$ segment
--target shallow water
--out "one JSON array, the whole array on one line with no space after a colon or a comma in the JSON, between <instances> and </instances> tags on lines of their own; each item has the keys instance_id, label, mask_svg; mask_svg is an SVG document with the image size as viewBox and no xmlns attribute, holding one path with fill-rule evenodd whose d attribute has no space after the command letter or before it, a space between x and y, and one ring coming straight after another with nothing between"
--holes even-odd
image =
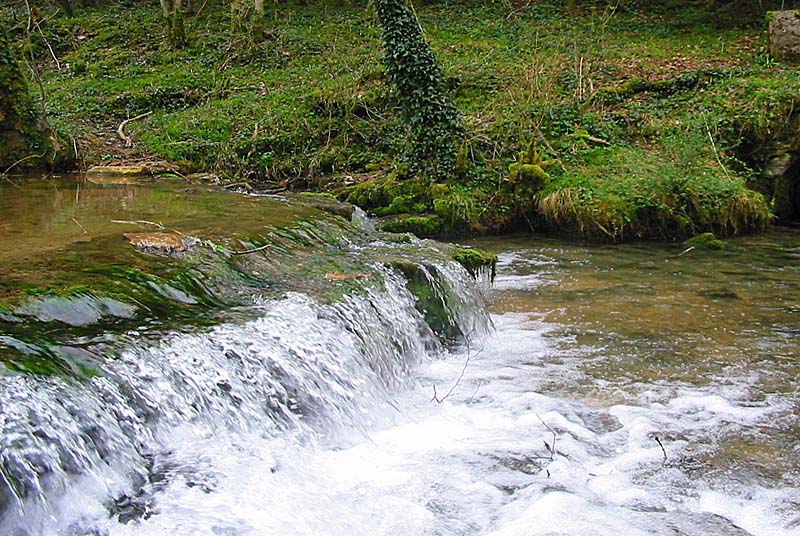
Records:
<instances>
[{"instance_id":1,"label":"shallow water","mask_svg":"<svg viewBox=\"0 0 800 536\"><path fill-rule=\"evenodd\" d=\"M137 524L108 526L111 534L308 534L465 535L604 534L770 535L797 534L800 529L798 457L798 419L796 309L800 271L790 263L799 243L793 234L778 232L762 237L734 240L733 251L676 256L681 251L656 245L587 248L532 239L487 241L481 244L499 250L501 261L496 287L488 293L495 331L437 359L421 363L412 374L414 386L389 393L390 405L369 410L385 417L358 435L342 437L315 430L311 441L273 437L216 437L208 445L180 444L174 454L183 466L200 466L215 478L215 491L203 492L176 478L158 497L159 513Z\"/></svg>"},{"instance_id":2,"label":"shallow water","mask_svg":"<svg viewBox=\"0 0 800 536\"><path fill-rule=\"evenodd\" d=\"M303 277L286 263L348 268L344 258L370 273L364 283L329 300L316 284L288 285L268 295L240 285L250 295L209 324L168 325L153 336L152 324L87 328L106 333L104 338L62 335L69 359L91 361L94 372L86 377L5 373L0 379L0 475L0 530L7 534L130 535L604 535L608 534L779 535L800 534L800 394L797 383L800 358L800 235L776 229L765 235L731 240L728 251L689 251L656 244L589 247L535 238L483 240L479 244L500 253L495 287L476 283L431 242L395 243L376 233L334 243L313 254L281 257L290 279ZM425 323L404 278L385 259L388 252L436 272L435 283L466 339L456 346L443 344ZM240 267L265 277L275 258Z\"/></svg>"}]
</instances>

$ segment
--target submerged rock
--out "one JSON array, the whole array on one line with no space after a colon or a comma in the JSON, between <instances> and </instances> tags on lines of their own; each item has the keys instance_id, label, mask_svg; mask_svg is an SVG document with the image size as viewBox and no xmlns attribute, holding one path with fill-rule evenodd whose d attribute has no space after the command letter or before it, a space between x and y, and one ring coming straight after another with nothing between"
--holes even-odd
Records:
<instances>
[{"instance_id":1,"label":"submerged rock","mask_svg":"<svg viewBox=\"0 0 800 536\"><path fill-rule=\"evenodd\" d=\"M693 247L697 249L701 249L720 250L725 249L726 245L724 241L720 240L714 233L708 232L694 236L683 242L683 245L687 247Z\"/></svg>"},{"instance_id":2,"label":"submerged rock","mask_svg":"<svg viewBox=\"0 0 800 536\"><path fill-rule=\"evenodd\" d=\"M768 13L769 29L769 47L770 53L775 59L788 62L796 63L800 63L800 10L788 10L786 11L776 11Z\"/></svg>"},{"instance_id":3,"label":"submerged rock","mask_svg":"<svg viewBox=\"0 0 800 536\"><path fill-rule=\"evenodd\" d=\"M287 198L300 204L321 210L330 214L339 216L349 221L351 219L355 209L355 206L349 203L338 201L335 197L317 193L302 193L297 195L286 195Z\"/></svg>"},{"instance_id":4,"label":"submerged rock","mask_svg":"<svg viewBox=\"0 0 800 536\"><path fill-rule=\"evenodd\" d=\"M174 233L162 232L145 232L143 233L125 233L124 235L130 242L135 247L141 250L152 252L167 253L167 254L185 251L189 247L197 240L195 239Z\"/></svg>"}]
</instances>

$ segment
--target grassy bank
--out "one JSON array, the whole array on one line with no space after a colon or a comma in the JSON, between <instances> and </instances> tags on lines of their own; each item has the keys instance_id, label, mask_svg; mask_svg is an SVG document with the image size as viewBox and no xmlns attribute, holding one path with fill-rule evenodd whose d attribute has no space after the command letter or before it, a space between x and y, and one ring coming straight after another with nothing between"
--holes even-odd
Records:
<instances>
[{"instance_id":1,"label":"grassy bank","mask_svg":"<svg viewBox=\"0 0 800 536\"><path fill-rule=\"evenodd\" d=\"M677 1L658 9L640 2L623 13L588 4L571 11L556 3L543 2L511 8L508 4L436 4L417 7L418 16L444 68L454 101L464 115L467 131L451 181L436 185L408 175L407 134L380 61L379 31L371 8L360 6L278 4L262 42L231 34L228 10L210 3L192 7L185 20L190 44L180 50L167 47L157 5L78 10L74 18L50 17L41 26L48 43L34 34L32 52L41 64L49 116L54 125L77 138L84 164L139 159L160 159L177 164L183 172L212 171L226 179L266 188L325 189L392 219L388 227L431 235L534 229L613 240L647 237L678 238L705 231L729 234L759 229L769 220L769 199L746 186L758 186L758 161L752 149L780 133L794 112L800 80L797 70L769 59L764 32L739 16L718 25L723 18ZM127 149L115 133L121 121L151 112L126 126L136 145Z\"/></svg>"}]
</instances>

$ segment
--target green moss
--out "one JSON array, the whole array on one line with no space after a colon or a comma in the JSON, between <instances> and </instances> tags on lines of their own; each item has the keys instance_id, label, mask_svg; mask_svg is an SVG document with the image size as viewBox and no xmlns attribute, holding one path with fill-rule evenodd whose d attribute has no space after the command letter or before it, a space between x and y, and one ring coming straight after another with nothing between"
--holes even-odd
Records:
<instances>
[{"instance_id":1,"label":"green moss","mask_svg":"<svg viewBox=\"0 0 800 536\"><path fill-rule=\"evenodd\" d=\"M715 234L710 232L706 232L692 237L684 241L683 245L687 247L693 247L702 249L721 250L726 248L725 242L717 238Z\"/></svg>"},{"instance_id":2,"label":"green moss","mask_svg":"<svg viewBox=\"0 0 800 536\"><path fill-rule=\"evenodd\" d=\"M448 290L435 266L428 265L424 266L405 260L395 260L387 263L393 268L403 274L407 281L407 289L416 297L415 306L422 314L426 322L435 334L444 341L454 341L463 335L452 313L452 300L456 299Z\"/></svg>"},{"instance_id":3,"label":"green moss","mask_svg":"<svg viewBox=\"0 0 800 536\"><path fill-rule=\"evenodd\" d=\"M417 196L413 194L396 195L387 207L380 207L374 210L374 213L379 216L386 216L398 214L412 214L425 212L428 208L427 203L418 200Z\"/></svg>"},{"instance_id":4,"label":"green moss","mask_svg":"<svg viewBox=\"0 0 800 536\"><path fill-rule=\"evenodd\" d=\"M393 193L396 187L396 183L385 180L374 180L359 184L350 191L347 197L347 202L354 204L366 210L369 210L388 206L392 201L393 197Z\"/></svg>"},{"instance_id":5,"label":"green moss","mask_svg":"<svg viewBox=\"0 0 800 536\"><path fill-rule=\"evenodd\" d=\"M477 278L482 271L487 271L490 276L490 280L493 282L496 274L497 256L485 250L474 248L458 248L453 255L454 260L463 266L473 277Z\"/></svg>"},{"instance_id":6,"label":"green moss","mask_svg":"<svg viewBox=\"0 0 800 536\"><path fill-rule=\"evenodd\" d=\"M385 222L381 228L384 231L396 233L411 233L421 238L435 237L439 234L442 228L441 222L437 216L415 216L411 217L401 218Z\"/></svg>"},{"instance_id":7,"label":"green moss","mask_svg":"<svg viewBox=\"0 0 800 536\"><path fill-rule=\"evenodd\" d=\"M544 171L541 166L535 164L517 163L509 165L509 180L513 182L523 182L535 189L541 188L550 178L548 173Z\"/></svg>"}]
</instances>

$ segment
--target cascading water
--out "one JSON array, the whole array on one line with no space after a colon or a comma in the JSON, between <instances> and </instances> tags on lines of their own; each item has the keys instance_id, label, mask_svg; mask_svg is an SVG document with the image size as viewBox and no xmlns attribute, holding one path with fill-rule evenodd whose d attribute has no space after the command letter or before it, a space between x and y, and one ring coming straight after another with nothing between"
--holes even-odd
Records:
<instances>
[{"instance_id":1,"label":"cascading water","mask_svg":"<svg viewBox=\"0 0 800 536\"><path fill-rule=\"evenodd\" d=\"M313 213L319 221L282 222L265 243L224 242L196 231L206 242L188 258L197 271L169 272L182 257L141 257L128 246L114 255L139 271L104 265L80 273L96 285L119 284L135 301L82 289L59 295L35 293L16 307L0 307L0 345L8 369L0 380L0 533L14 535L125 536L196 535L366 536L473 535L791 535L800 533L799 418L797 300L800 295L799 244L794 237L750 242L731 253L677 256L666 247L584 248L549 242L488 243L501 252L499 275L491 291L475 281L440 246L403 237L349 233L330 240L323 214ZM76 246L101 257L116 243L100 235ZM254 214L239 206L252 224L242 241L256 231L265 205L254 205ZM126 204L145 194L125 189ZM155 214L139 213L125 219L156 220ZM287 208L270 200L273 215ZM9 262L0 247L0 269ZM0 292L10 286L0 273Z\"/></svg>"},{"instance_id":2,"label":"cascading water","mask_svg":"<svg viewBox=\"0 0 800 536\"><path fill-rule=\"evenodd\" d=\"M214 474L220 455L254 457L252 470L267 474L278 469L274 460L281 455L269 446L334 443L341 446L393 421L392 395L411 381L409 371L441 350L440 344L415 307L415 300L405 287L402 277L381 267L384 285L325 306L298 292L249 307L254 319L241 323L225 323L204 331L185 334L171 333L159 341L141 339L129 332L118 349L99 356L99 370L86 382L55 377L12 376L0 383L2 414L3 534L76 534L113 532L112 523L133 521L140 523L161 510L159 491L178 485L213 493L219 478ZM186 534L237 528L223 524L184 524ZM480 310L459 311L459 319L482 325ZM462 268L442 267L442 271L468 277ZM460 282L448 290L466 292L469 286ZM477 298L462 293L461 305ZM111 513L112 526L101 520Z\"/></svg>"}]
</instances>

